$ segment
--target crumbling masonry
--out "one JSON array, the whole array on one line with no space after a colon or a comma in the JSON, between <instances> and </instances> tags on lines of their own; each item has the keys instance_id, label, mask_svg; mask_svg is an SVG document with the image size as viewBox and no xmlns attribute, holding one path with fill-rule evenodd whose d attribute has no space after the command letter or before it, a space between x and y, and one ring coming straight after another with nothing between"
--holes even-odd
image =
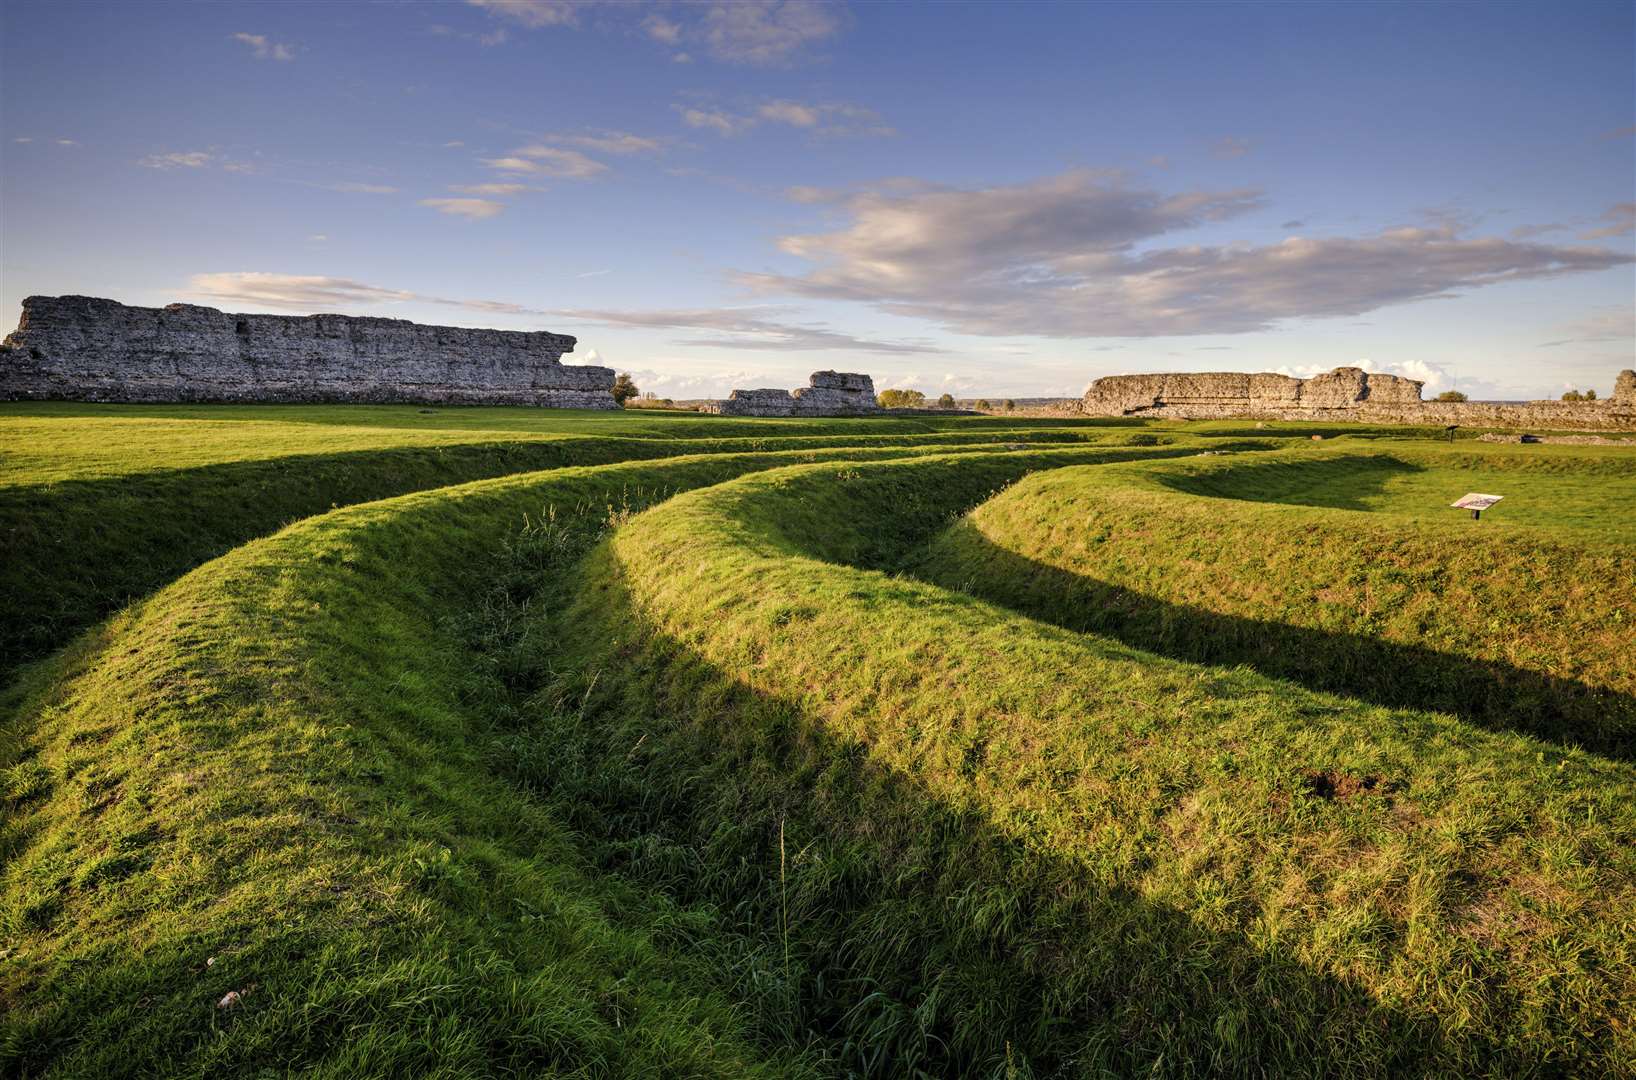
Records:
<instances>
[{"instance_id":1,"label":"crumbling masonry","mask_svg":"<svg viewBox=\"0 0 1636 1080\"><path fill-rule=\"evenodd\" d=\"M403 320L323 314L300 316L233 314L202 306L175 303L162 308L132 307L111 300L79 296L26 298L19 327L0 344L0 398L109 402L384 403L496 404L599 409L617 408L611 392L615 372L603 367L562 365L559 358L577 343L573 336L417 324Z\"/></svg>"}]
</instances>

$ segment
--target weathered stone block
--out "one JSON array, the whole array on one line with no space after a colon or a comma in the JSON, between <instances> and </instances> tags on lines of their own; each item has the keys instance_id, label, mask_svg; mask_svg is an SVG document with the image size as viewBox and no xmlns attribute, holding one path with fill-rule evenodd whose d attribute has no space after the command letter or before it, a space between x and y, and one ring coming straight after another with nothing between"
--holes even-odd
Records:
<instances>
[{"instance_id":1,"label":"weathered stone block","mask_svg":"<svg viewBox=\"0 0 1636 1080\"><path fill-rule=\"evenodd\" d=\"M734 390L726 400L705 407L703 411L727 415L756 416L849 416L875 414L881 411L875 396L872 378L868 374L821 371L811 374L809 386L791 391L762 389L754 390Z\"/></svg>"}]
</instances>

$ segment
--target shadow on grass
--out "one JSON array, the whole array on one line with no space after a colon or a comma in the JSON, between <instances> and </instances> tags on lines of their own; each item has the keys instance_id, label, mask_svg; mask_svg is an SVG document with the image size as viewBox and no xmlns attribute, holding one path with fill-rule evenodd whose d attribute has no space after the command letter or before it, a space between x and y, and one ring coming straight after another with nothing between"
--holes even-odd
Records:
<instances>
[{"instance_id":1,"label":"shadow on grass","mask_svg":"<svg viewBox=\"0 0 1636 1080\"><path fill-rule=\"evenodd\" d=\"M980 579L954 581L920 566L908 571L942 587L959 590L1071 631L1106 635L1145 651L1202 664L1247 666L1265 675L1389 707L1442 711L1487 728L1519 732L1622 760L1636 759L1636 696L1502 662L1444 652L1424 646L1221 613L1159 599L1115 584L1041 563L993 543L968 524L952 537L963 550L962 565L984 567Z\"/></svg>"},{"instance_id":2,"label":"shadow on grass","mask_svg":"<svg viewBox=\"0 0 1636 1080\"><path fill-rule=\"evenodd\" d=\"M0 686L10 680L19 666L63 646L78 632L201 564L298 519L339 507L458 483L556 467L599 465L688 454L918 447L929 443L980 444L1019 441L1067 445L1078 441L1072 432L1038 432L1021 435L980 431L902 435L887 431L818 436L739 428L739 437L668 440L580 435L543 439L301 455L0 489Z\"/></svg>"},{"instance_id":3,"label":"shadow on grass","mask_svg":"<svg viewBox=\"0 0 1636 1080\"><path fill-rule=\"evenodd\" d=\"M1235 463L1231 468L1200 474L1179 474L1153 473L1154 481L1180 493L1247 501L1365 511L1373 509L1365 499L1383 492L1392 480L1403 475L1424 472L1426 467L1381 454L1312 459L1290 458L1275 462L1261 461Z\"/></svg>"},{"instance_id":4,"label":"shadow on grass","mask_svg":"<svg viewBox=\"0 0 1636 1080\"><path fill-rule=\"evenodd\" d=\"M586 564L595 590L592 622L566 628L584 647L579 682L542 673L543 687L490 755L498 770L570 819L599 867L669 894L688 907L715 912L714 924L667 946L712 955L768 1040L809 1045L850 1075L1365 1075L1533 1073L1544 1059L1530 1043L1506 1045L1433 1016L1386 1006L1355 984L1257 949L1242 935L1214 930L1096 874L1091 867L1000 831L976 808L981 769L970 779L971 805L960 808L910 775L873 760L869 746L839 738L798 703L760 692L644 622L615 556L604 546Z\"/></svg>"}]
</instances>

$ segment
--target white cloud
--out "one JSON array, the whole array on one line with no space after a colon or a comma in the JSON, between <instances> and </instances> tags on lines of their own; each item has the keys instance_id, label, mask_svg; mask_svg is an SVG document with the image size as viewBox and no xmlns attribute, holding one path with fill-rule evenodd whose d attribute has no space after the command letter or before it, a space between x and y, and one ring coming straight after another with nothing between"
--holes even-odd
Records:
<instances>
[{"instance_id":1,"label":"white cloud","mask_svg":"<svg viewBox=\"0 0 1636 1080\"><path fill-rule=\"evenodd\" d=\"M200 151L191 152L173 152L150 155L140 160L137 164L150 168L163 169L182 168L201 168L210 164L215 159L212 154Z\"/></svg>"},{"instance_id":2,"label":"white cloud","mask_svg":"<svg viewBox=\"0 0 1636 1080\"><path fill-rule=\"evenodd\" d=\"M762 119L798 127L814 127L820 122L821 114L818 108L794 102L778 100L766 103L757 110L758 114Z\"/></svg>"},{"instance_id":3,"label":"white cloud","mask_svg":"<svg viewBox=\"0 0 1636 1080\"><path fill-rule=\"evenodd\" d=\"M195 294L216 299L246 302L266 307L310 309L317 307L406 302L417 299L414 293L379 288L343 278L306 275L288 275L260 272L199 273L191 277L190 284Z\"/></svg>"},{"instance_id":4,"label":"white cloud","mask_svg":"<svg viewBox=\"0 0 1636 1080\"><path fill-rule=\"evenodd\" d=\"M611 271L607 269L601 269L577 274L576 277L581 278L588 278L608 275Z\"/></svg>"},{"instance_id":5,"label":"white cloud","mask_svg":"<svg viewBox=\"0 0 1636 1080\"><path fill-rule=\"evenodd\" d=\"M505 44L509 39L508 31L502 26L487 33L472 33L459 31L447 25L435 24L428 27L428 32L435 36L460 39L474 42L482 47L493 47Z\"/></svg>"},{"instance_id":6,"label":"white cloud","mask_svg":"<svg viewBox=\"0 0 1636 1080\"><path fill-rule=\"evenodd\" d=\"M710 4L705 12L701 32L712 56L727 62L765 66L786 63L798 49L834 37L841 30L840 7L815 0L732 0Z\"/></svg>"},{"instance_id":7,"label":"white cloud","mask_svg":"<svg viewBox=\"0 0 1636 1080\"><path fill-rule=\"evenodd\" d=\"M34 141L33 137L25 136L21 137L15 137L12 141L19 144L26 144L31 143Z\"/></svg>"},{"instance_id":8,"label":"white cloud","mask_svg":"<svg viewBox=\"0 0 1636 1080\"><path fill-rule=\"evenodd\" d=\"M762 124L784 125L826 136L888 136L897 134L873 110L845 103L806 103L782 99L767 100L744 113L731 111L723 108L679 105L673 106L681 115L684 123L691 127L714 130L724 136L738 135Z\"/></svg>"},{"instance_id":9,"label":"white cloud","mask_svg":"<svg viewBox=\"0 0 1636 1080\"><path fill-rule=\"evenodd\" d=\"M680 329L709 332L728 336L685 339L677 344L716 348L787 351L796 350L842 350L889 354L941 353L946 350L921 342L896 342L860 338L817 324L796 324L768 318L786 312L786 308L764 307L651 310L616 310L562 309L554 313L560 317L605 325L658 329Z\"/></svg>"},{"instance_id":10,"label":"white cloud","mask_svg":"<svg viewBox=\"0 0 1636 1080\"><path fill-rule=\"evenodd\" d=\"M419 200L419 205L434 209L443 214L462 217L472 220L482 220L499 215L504 209L504 204L491 199L477 198L429 198Z\"/></svg>"},{"instance_id":11,"label":"white cloud","mask_svg":"<svg viewBox=\"0 0 1636 1080\"><path fill-rule=\"evenodd\" d=\"M450 190L466 195L500 197L509 196L540 189L525 184L517 183L485 183L468 185L448 185Z\"/></svg>"},{"instance_id":12,"label":"white cloud","mask_svg":"<svg viewBox=\"0 0 1636 1080\"><path fill-rule=\"evenodd\" d=\"M255 58L261 60L290 61L294 59L293 49L287 44L274 42L264 35L240 32L231 35L232 39L250 47Z\"/></svg>"},{"instance_id":13,"label":"white cloud","mask_svg":"<svg viewBox=\"0 0 1636 1080\"><path fill-rule=\"evenodd\" d=\"M843 26L845 7L825 0L719 0L678 6L663 12L642 13L635 4L608 4L598 7L603 14L595 23L606 28L637 29L656 44L671 48L693 43L721 62L759 66L787 65L802 49L837 36ZM593 0L466 0L470 4L531 29L581 26L580 13L590 7ZM672 59L682 62L686 52L677 52Z\"/></svg>"},{"instance_id":14,"label":"white cloud","mask_svg":"<svg viewBox=\"0 0 1636 1080\"><path fill-rule=\"evenodd\" d=\"M739 281L764 291L864 302L894 314L922 317L967 334L1063 337L1134 337L1257 331L1289 318L1355 315L1394 303L1449 296L1481 285L1608 268L1636 261L1606 250L1465 237L1453 227L1395 229L1362 238L1292 238L1264 247L1156 246L1158 238L1262 206L1259 192L1245 190L1170 194L1127 186L1120 175L1079 170L1025 184L975 190L927 189L900 194L872 190L843 201L851 223L835 232L781 237L779 249L813 264L804 275L740 274Z\"/></svg>"},{"instance_id":15,"label":"white cloud","mask_svg":"<svg viewBox=\"0 0 1636 1080\"><path fill-rule=\"evenodd\" d=\"M697 108L677 105L677 109L686 125L693 128L713 130L725 137L739 134L754 126L755 121L752 117L737 116L722 110Z\"/></svg>"},{"instance_id":16,"label":"white cloud","mask_svg":"<svg viewBox=\"0 0 1636 1080\"><path fill-rule=\"evenodd\" d=\"M511 155L499 158L482 159L484 165L502 172L570 179L588 179L606 171L608 167L578 151L544 145L529 145L513 151Z\"/></svg>"},{"instance_id":17,"label":"white cloud","mask_svg":"<svg viewBox=\"0 0 1636 1080\"><path fill-rule=\"evenodd\" d=\"M279 309L309 311L326 308L353 308L412 302L460 308L494 314L544 316L552 313L505 302L488 300L458 300L378 287L350 279L317 275L293 275L263 272L222 272L195 274L189 279L193 294L210 300L242 303Z\"/></svg>"},{"instance_id":18,"label":"white cloud","mask_svg":"<svg viewBox=\"0 0 1636 1080\"><path fill-rule=\"evenodd\" d=\"M309 242L320 243L327 242L328 236L322 233L309 235L307 238Z\"/></svg>"},{"instance_id":19,"label":"white cloud","mask_svg":"<svg viewBox=\"0 0 1636 1080\"><path fill-rule=\"evenodd\" d=\"M660 43L673 46L679 44L682 39L682 28L680 24L655 13L643 19L642 28L651 39Z\"/></svg>"},{"instance_id":20,"label":"white cloud","mask_svg":"<svg viewBox=\"0 0 1636 1080\"><path fill-rule=\"evenodd\" d=\"M469 4L513 20L527 27L534 28L578 25L578 10L585 5L578 0L466 0Z\"/></svg>"},{"instance_id":21,"label":"white cloud","mask_svg":"<svg viewBox=\"0 0 1636 1080\"><path fill-rule=\"evenodd\" d=\"M646 137L618 131L603 131L589 134L560 134L544 136L541 141L574 145L600 152L617 155L627 155L647 153L661 153L665 148L666 140L654 137Z\"/></svg>"},{"instance_id":22,"label":"white cloud","mask_svg":"<svg viewBox=\"0 0 1636 1080\"><path fill-rule=\"evenodd\" d=\"M466 146L463 140L452 140L444 143L443 148L460 148Z\"/></svg>"},{"instance_id":23,"label":"white cloud","mask_svg":"<svg viewBox=\"0 0 1636 1080\"><path fill-rule=\"evenodd\" d=\"M1628 202L1615 205L1603 214L1601 220L1608 224L1580 233L1580 239L1601 239L1624 235L1636 231L1636 202Z\"/></svg>"}]
</instances>

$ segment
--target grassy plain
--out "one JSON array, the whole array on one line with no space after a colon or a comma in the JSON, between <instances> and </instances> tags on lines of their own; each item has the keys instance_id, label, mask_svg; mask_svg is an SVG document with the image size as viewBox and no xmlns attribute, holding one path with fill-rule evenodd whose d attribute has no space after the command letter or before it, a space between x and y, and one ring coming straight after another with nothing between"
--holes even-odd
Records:
<instances>
[{"instance_id":1,"label":"grassy plain","mask_svg":"<svg viewBox=\"0 0 1636 1080\"><path fill-rule=\"evenodd\" d=\"M29 408L0 410L4 533L31 568L8 582L8 613L65 610L6 691L0 853L0 1062L14 1075L815 1075L1628 1075L1636 1072L1636 767L1632 762L1630 461L1623 450L1435 444L1365 432L1312 444L1303 429L950 420L804 423L491 410ZM1509 499L1480 523L1418 502L1476 479Z\"/></svg>"}]
</instances>

